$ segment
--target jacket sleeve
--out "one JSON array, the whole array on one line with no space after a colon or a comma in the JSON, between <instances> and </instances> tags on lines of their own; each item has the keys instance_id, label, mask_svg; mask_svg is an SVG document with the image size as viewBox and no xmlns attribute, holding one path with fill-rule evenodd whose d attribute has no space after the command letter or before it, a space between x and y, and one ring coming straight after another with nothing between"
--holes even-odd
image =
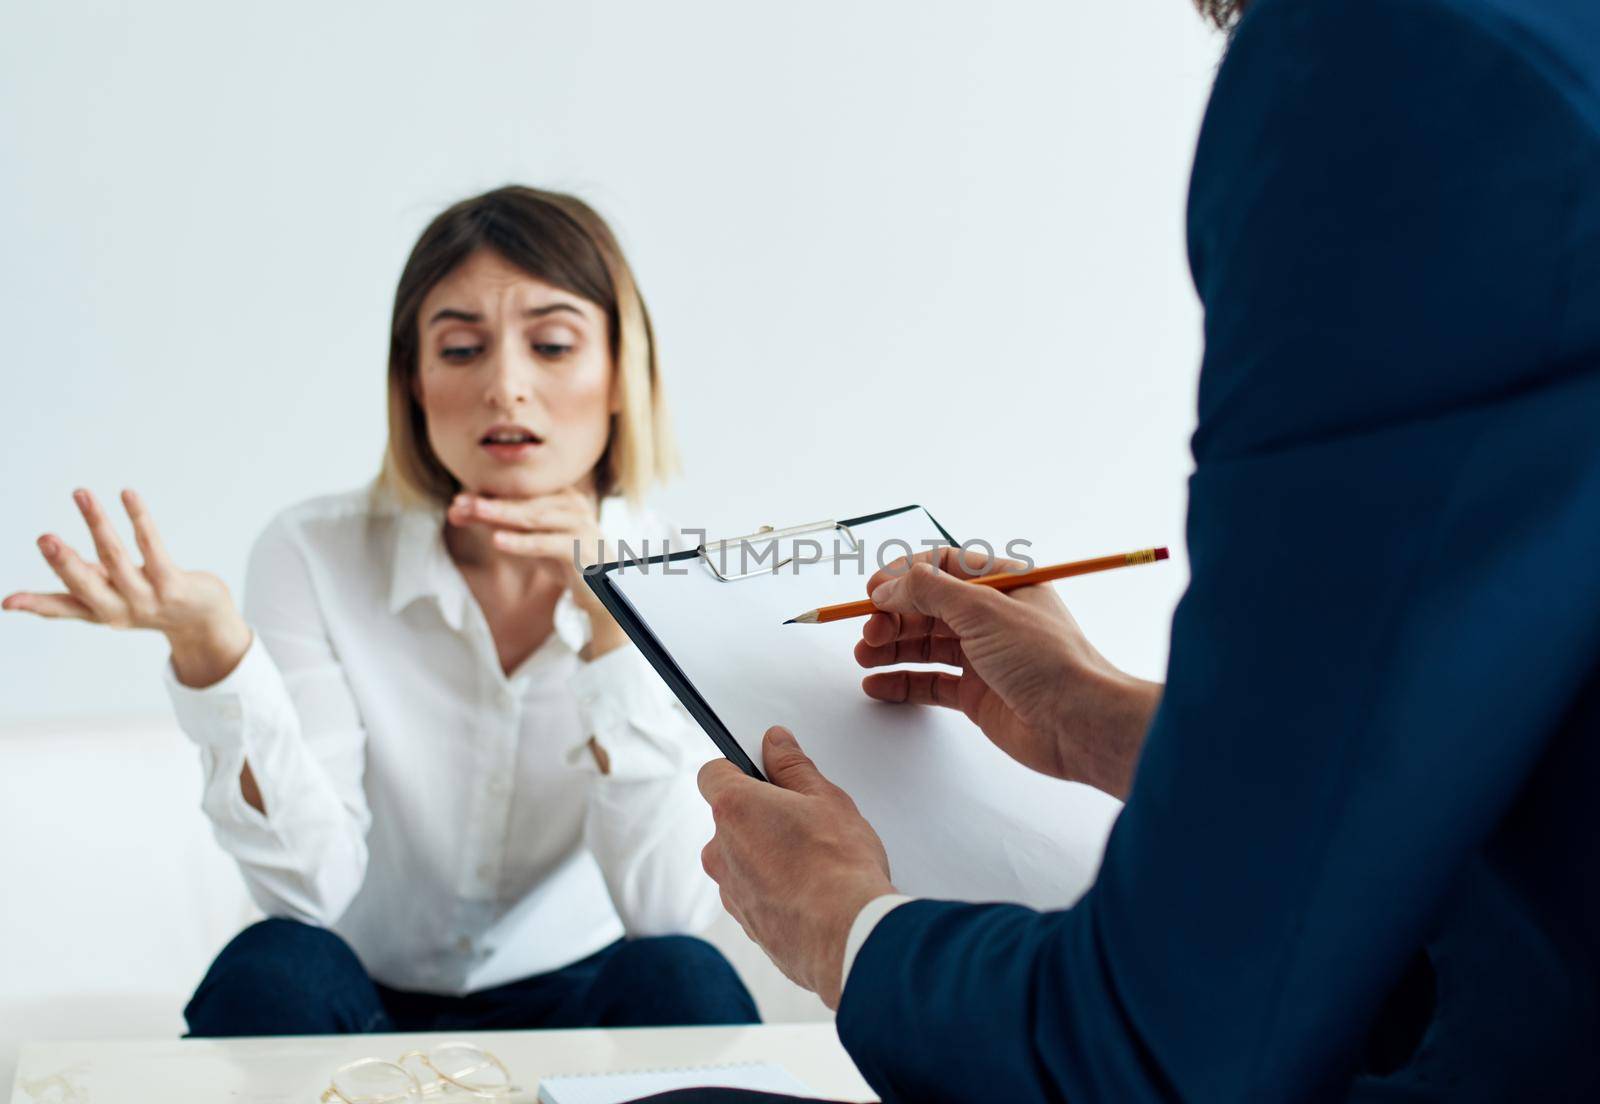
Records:
<instances>
[{"instance_id":1,"label":"jacket sleeve","mask_svg":"<svg viewBox=\"0 0 1600 1104\"><path fill-rule=\"evenodd\" d=\"M901 905L880 922L857 956L841 1004L838 1030L858 1066L885 1101L1298 1100L1349 1078L1365 1024L1426 933L1452 880L1503 815L1600 656L1600 372L1578 346L1600 307L1595 268L1573 262L1599 250L1597 145L1540 57L1456 6L1417 0L1263 0L1244 21L1220 72L1197 155L1190 205L1191 259L1207 318L1188 527L1193 581L1174 618L1168 686L1095 886L1073 909L1057 913L924 901Z\"/></svg>"},{"instance_id":2,"label":"jacket sleeve","mask_svg":"<svg viewBox=\"0 0 1600 1104\"><path fill-rule=\"evenodd\" d=\"M363 788L366 735L354 697L326 630L305 552L290 525L281 518L270 525L251 550L243 609L255 637L240 664L222 681L200 690L180 685L167 664L166 683L182 730L200 747L204 777L202 804L220 844L237 862L253 898L264 913L331 927L343 914L365 878L370 815ZM239 778L247 762L262 794L265 816L244 801Z\"/></svg>"}]
</instances>

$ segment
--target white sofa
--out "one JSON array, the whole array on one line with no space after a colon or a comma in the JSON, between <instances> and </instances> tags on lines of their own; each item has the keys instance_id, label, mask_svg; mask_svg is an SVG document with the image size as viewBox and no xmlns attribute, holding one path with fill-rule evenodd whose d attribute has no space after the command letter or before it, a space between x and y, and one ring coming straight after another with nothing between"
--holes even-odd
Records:
<instances>
[{"instance_id":1,"label":"white sofa","mask_svg":"<svg viewBox=\"0 0 1600 1104\"><path fill-rule=\"evenodd\" d=\"M0 1100L9 1098L17 1046L23 1040L174 1037L183 1033L182 1007L212 958L232 934L258 917L235 868L217 847L199 807L199 757L168 715L13 726L0 731L0 1075ZM768 1021L823 1019L830 1014L814 997L789 983L725 915L707 934L739 968Z\"/></svg>"}]
</instances>

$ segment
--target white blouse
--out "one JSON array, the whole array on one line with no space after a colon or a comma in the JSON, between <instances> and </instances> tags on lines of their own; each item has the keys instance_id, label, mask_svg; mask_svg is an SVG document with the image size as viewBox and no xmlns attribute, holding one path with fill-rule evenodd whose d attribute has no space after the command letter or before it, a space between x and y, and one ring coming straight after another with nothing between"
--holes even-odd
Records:
<instances>
[{"instance_id":1,"label":"white blouse","mask_svg":"<svg viewBox=\"0 0 1600 1104\"><path fill-rule=\"evenodd\" d=\"M485 617L443 543L443 512L382 506L364 490L304 502L274 518L251 551L243 609L256 637L238 667L219 683L197 691L181 686L167 663L166 681L181 727L200 746L205 778L202 806L264 912L331 928L347 940L374 979L394 988L452 994L474 991L570 964L623 936L697 931L710 923L721 905L698 854L713 832L709 811L695 789L695 771L716 751L631 644L584 663L590 621L568 592L557 604L554 633L510 677L503 673ZM663 552L675 533L609 499L601 511L602 532ZM238 778L248 759L267 814L245 803ZM609 757L609 774L601 774L586 743L593 736Z\"/></svg>"}]
</instances>

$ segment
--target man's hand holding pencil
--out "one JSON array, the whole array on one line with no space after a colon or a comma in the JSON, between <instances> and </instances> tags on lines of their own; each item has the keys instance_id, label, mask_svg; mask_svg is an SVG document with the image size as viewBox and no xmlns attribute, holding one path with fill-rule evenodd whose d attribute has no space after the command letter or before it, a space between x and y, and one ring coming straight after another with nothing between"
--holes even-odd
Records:
<instances>
[{"instance_id":1,"label":"man's hand holding pencil","mask_svg":"<svg viewBox=\"0 0 1600 1104\"><path fill-rule=\"evenodd\" d=\"M1046 775L1090 784L1119 798L1125 796L1162 687L1119 672L1091 646L1052 587L1020 584L1019 564L948 547L889 565L868 580L871 611L854 654L863 668L922 663L961 669L875 672L863 679L865 693L883 702L961 709L1007 755ZM822 775L790 732L775 727L766 733L762 751L769 784L747 776L725 758L711 761L700 770L699 788L711 805L717 831L702 853L702 864L720 887L724 905L785 973L835 1007L839 999L844 945L861 906L893 889L882 843L847 795ZM1044 569L1057 577L1157 560L1153 551Z\"/></svg>"}]
</instances>

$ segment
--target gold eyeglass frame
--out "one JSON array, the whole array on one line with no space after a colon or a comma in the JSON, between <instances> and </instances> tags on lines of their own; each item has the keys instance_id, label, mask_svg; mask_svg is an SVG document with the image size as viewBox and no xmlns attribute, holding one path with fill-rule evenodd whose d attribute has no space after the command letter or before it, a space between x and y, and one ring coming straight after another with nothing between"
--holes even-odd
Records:
<instances>
[{"instance_id":1,"label":"gold eyeglass frame","mask_svg":"<svg viewBox=\"0 0 1600 1104\"><path fill-rule=\"evenodd\" d=\"M361 1058L345 1064L334 1071L330 1084L320 1097L321 1104L391 1104L402 1101L422 1099L454 1089L478 1100L502 1100L518 1090L506 1065L491 1052L473 1043L444 1043L427 1052L416 1050L406 1052L394 1061L372 1057ZM357 1070L373 1067L388 1067L399 1071L410 1084L404 1092L351 1098L338 1088L337 1083L341 1076ZM444 1073L434 1062L432 1056L445 1048L464 1050L481 1057L483 1062L453 1075ZM493 1068L506 1079L503 1085L488 1088L466 1084L457 1078ZM405 1063L418 1060L434 1078L424 1084Z\"/></svg>"}]
</instances>

